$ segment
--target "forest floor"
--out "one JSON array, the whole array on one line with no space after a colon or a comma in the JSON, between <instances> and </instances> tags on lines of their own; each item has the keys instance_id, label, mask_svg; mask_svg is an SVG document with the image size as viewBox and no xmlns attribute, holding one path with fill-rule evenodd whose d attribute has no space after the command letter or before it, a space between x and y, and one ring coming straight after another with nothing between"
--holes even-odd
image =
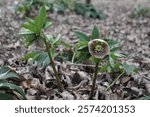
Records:
<instances>
[{"instance_id":1,"label":"forest floor","mask_svg":"<svg viewBox=\"0 0 150 117\"><path fill-rule=\"evenodd\" d=\"M101 75L98 81L98 87L95 95L95 99L139 99L144 96L150 94L150 16L145 17L131 18L130 16L134 9L139 5L150 7L150 1L148 0L93 0L93 4L98 8L104 11L104 13L108 15L108 17L106 20L92 19L85 19L81 16L71 13L65 15L61 15L54 13L49 14L49 19L55 22L51 29L48 30L50 34L55 34L53 35L61 34L63 39L69 43L73 43L76 39L74 34L74 30L79 30L87 33L91 32L93 26L96 25L101 31L102 36L107 38L114 39L119 41L121 45L121 53L128 54L127 62L134 64L140 68L139 72L135 74L129 75L124 75L122 79L120 79L112 89L106 92L101 91L105 89L112 80L108 80L108 78L112 77L107 74L104 76ZM87 78L76 78L82 81L76 85L72 84L71 88L66 89L62 94L56 95L55 90L46 87L41 84L39 78L34 74L40 74L40 76L45 78L47 74L48 68L41 74L40 68L36 68L28 64L26 65L20 65L22 64L21 58L27 51L36 48L27 49L25 48L21 37L18 36L18 32L19 32L24 21L21 16L16 14L14 9L19 0L0 0L0 66L5 65L10 66L15 69L18 73L22 74L27 73L27 74L23 76L27 79L32 79L32 83L37 86L23 86L25 87L29 87L29 89L26 93L28 99L88 99L89 90L90 86L85 86L89 83L85 79ZM84 72L78 71L79 77L91 76ZM106 80L102 80L102 77L106 77ZM73 81L66 81L67 83ZM42 93L40 92L42 89Z\"/></svg>"}]
</instances>

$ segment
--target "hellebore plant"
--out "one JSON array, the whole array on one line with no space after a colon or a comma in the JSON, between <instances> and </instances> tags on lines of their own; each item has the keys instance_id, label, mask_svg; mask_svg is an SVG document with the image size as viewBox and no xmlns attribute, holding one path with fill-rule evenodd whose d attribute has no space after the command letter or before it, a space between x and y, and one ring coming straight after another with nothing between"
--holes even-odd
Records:
<instances>
[{"instance_id":1,"label":"hellebore plant","mask_svg":"<svg viewBox=\"0 0 150 117\"><path fill-rule=\"evenodd\" d=\"M118 42L111 39L104 39L106 40L101 39L100 33L97 27L95 25L94 27L91 34L89 35L86 34L82 32L76 31L75 33L79 40L75 47L74 51L74 55L72 58L72 62L81 63L90 60L95 64L95 68L92 85L91 92L89 98L90 99L92 99L95 87L96 79L98 72L105 72L109 73L122 72L117 79L121 77L123 72L124 73L130 74L136 70L136 67L133 65L129 65L126 63L121 63L119 60L122 58L126 58L126 56L117 52L120 48L119 49L119 44ZM109 87L106 88L108 89L113 85L116 80L115 81L111 83ZM104 64L98 65L103 62L104 60L105 64ZM99 67L100 65L100 69Z\"/></svg>"},{"instance_id":2,"label":"hellebore plant","mask_svg":"<svg viewBox=\"0 0 150 117\"><path fill-rule=\"evenodd\" d=\"M51 22L47 22L46 9L44 4L40 10L39 16L37 16L34 20L28 19L27 18L27 23L23 24L24 31L21 33L20 34L24 36L25 40L25 43L27 47L32 44L34 43L32 42L37 42L41 45L43 44L48 55L49 61L51 65L54 72L54 74L56 78L57 83L59 91L62 92L63 92L63 88L61 82L61 80L55 67L54 58L54 52L56 41L57 43L60 38L55 38L55 39L51 37L50 36L45 34L44 29L48 28L52 24ZM26 56L28 58L29 58L35 54L37 53L31 53L27 55L29 56L28 57ZM46 53L44 52L41 54L36 55L36 57L42 55ZM43 61L43 56L42 59Z\"/></svg>"},{"instance_id":3,"label":"hellebore plant","mask_svg":"<svg viewBox=\"0 0 150 117\"><path fill-rule=\"evenodd\" d=\"M76 32L77 37L80 39L78 43L77 42L75 50L75 54L73 57L73 58L72 62L73 61L79 62L88 60L88 59L92 58L92 59L95 64L95 68L92 84L91 92L89 98L90 99L92 99L94 90L95 88L96 79L99 69L99 65L102 59L106 57L108 54L109 56L110 51L109 44L108 46L107 42L101 39L98 38L100 38L100 34L98 29L95 25L92 31L92 34L88 36L85 34L81 32ZM75 56L78 58L76 59L78 60L75 60Z\"/></svg>"},{"instance_id":4,"label":"hellebore plant","mask_svg":"<svg viewBox=\"0 0 150 117\"><path fill-rule=\"evenodd\" d=\"M109 46L106 41L105 41L101 39L96 39L89 41L88 45L89 53L96 59L95 62L96 64L94 74L92 85L92 87L89 99L92 99L94 90L95 88L96 79L98 71L98 67L101 59L102 59L108 55L109 55L110 51Z\"/></svg>"}]
</instances>

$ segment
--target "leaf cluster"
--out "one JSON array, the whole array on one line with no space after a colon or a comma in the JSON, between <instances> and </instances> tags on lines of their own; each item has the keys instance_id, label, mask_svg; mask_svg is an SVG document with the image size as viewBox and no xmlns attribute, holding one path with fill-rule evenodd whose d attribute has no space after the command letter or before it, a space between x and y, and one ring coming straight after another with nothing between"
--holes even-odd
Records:
<instances>
[{"instance_id":1,"label":"leaf cluster","mask_svg":"<svg viewBox=\"0 0 150 117\"><path fill-rule=\"evenodd\" d=\"M105 64L101 64L100 72L117 72L121 70L125 70L128 74L132 73L132 72L137 70L137 67L134 65L130 65L125 62L123 63L122 64L120 60L127 57L127 56L118 52L120 49L119 42L115 40L109 39L104 39L108 44L110 48L110 52L109 57L108 55L105 59L101 60L103 61L101 62ZM101 39L101 37L99 29L98 30L97 26L94 26L90 35L88 35L82 32L77 31L75 32L77 37L78 37L79 41L76 45L75 48L74 52L75 54L73 60L78 63L82 63L88 60L90 60L94 63L96 63L97 60L93 57L90 54L88 48L88 43L90 40L97 39Z\"/></svg>"}]
</instances>

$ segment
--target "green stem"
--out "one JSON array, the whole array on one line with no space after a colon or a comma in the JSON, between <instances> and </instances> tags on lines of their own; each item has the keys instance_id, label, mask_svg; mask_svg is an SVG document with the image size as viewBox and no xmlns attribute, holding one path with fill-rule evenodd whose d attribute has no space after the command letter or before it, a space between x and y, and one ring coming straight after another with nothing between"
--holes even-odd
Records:
<instances>
[{"instance_id":1,"label":"green stem","mask_svg":"<svg viewBox=\"0 0 150 117\"><path fill-rule=\"evenodd\" d=\"M93 79L92 86L89 98L91 101L93 98L93 94L95 89L96 79L98 72L98 68L100 61L99 59L97 63L96 63L94 75Z\"/></svg>"},{"instance_id":2,"label":"green stem","mask_svg":"<svg viewBox=\"0 0 150 117\"><path fill-rule=\"evenodd\" d=\"M44 33L41 35L45 36L43 37L46 48L46 50L48 54L52 68L54 72L54 74L56 78L57 83L59 91L62 92L63 92L63 88L61 83L60 78L57 71L55 67L54 61L52 57L51 52L50 52L48 44L46 40L47 38Z\"/></svg>"},{"instance_id":3,"label":"green stem","mask_svg":"<svg viewBox=\"0 0 150 117\"><path fill-rule=\"evenodd\" d=\"M104 90L106 91L112 87L116 82L125 72L124 70L112 83Z\"/></svg>"}]
</instances>

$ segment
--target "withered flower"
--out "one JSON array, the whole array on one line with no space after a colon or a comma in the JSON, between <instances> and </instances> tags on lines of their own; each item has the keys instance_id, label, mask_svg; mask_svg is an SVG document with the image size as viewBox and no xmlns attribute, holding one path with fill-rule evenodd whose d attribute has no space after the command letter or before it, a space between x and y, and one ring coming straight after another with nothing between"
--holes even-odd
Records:
<instances>
[{"instance_id":1,"label":"withered flower","mask_svg":"<svg viewBox=\"0 0 150 117\"><path fill-rule=\"evenodd\" d=\"M109 46L106 41L105 41L101 39L96 39L89 41L88 45L89 51L91 55L97 58L103 58L107 55L108 55L110 51Z\"/></svg>"}]
</instances>

